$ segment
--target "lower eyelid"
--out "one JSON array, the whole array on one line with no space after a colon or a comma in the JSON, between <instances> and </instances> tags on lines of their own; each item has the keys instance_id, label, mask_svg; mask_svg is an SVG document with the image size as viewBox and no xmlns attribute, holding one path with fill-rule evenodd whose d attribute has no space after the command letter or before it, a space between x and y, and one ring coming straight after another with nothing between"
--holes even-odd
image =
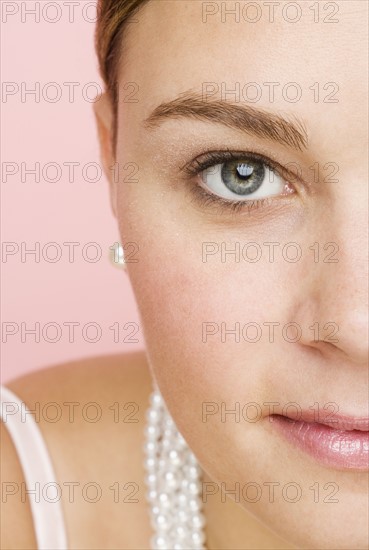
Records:
<instances>
[{"instance_id":1,"label":"lower eyelid","mask_svg":"<svg viewBox=\"0 0 369 550\"><path fill-rule=\"evenodd\" d=\"M258 199L250 199L239 201L226 199L215 194L205 190L204 187L198 184L194 184L191 189L194 200L201 206L206 207L217 207L218 210L225 211L232 211L233 213L245 210L251 211L255 209L259 209L264 207L271 206L275 201L277 203L278 195L260 198Z\"/></svg>"}]
</instances>

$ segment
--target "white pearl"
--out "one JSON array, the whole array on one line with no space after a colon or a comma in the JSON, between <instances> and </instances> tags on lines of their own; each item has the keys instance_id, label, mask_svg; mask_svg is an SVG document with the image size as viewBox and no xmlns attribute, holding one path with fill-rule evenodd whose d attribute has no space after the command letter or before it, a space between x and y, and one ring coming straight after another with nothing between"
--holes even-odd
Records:
<instances>
[{"instance_id":1,"label":"white pearl","mask_svg":"<svg viewBox=\"0 0 369 550\"><path fill-rule=\"evenodd\" d=\"M168 416L165 418L164 427L167 428L175 428L175 424L173 420L170 416Z\"/></svg>"},{"instance_id":2,"label":"white pearl","mask_svg":"<svg viewBox=\"0 0 369 550\"><path fill-rule=\"evenodd\" d=\"M166 507L170 507L171 505L168 493L163 492L158 494L158 500L159 506Z\"/></svg>"},{"instance_id":3,"label":"white pearl","mask_svg":"<svg viewBox=\"0 0 369 550\"><path fill-rule=\"evenodd\" d=\"M153 440L158 438L160 434L160 430L158 426L157 425L149 424L148 424L145 429L145 434L148 439L152 441Z\"/></svg>"},{"instance_id":4,"label":"white pearl","mask_svg":"<svg viewBox=\"0 0 369 550\"><path fill-rule=\"evenodd\" d=\"M149 492L147 494L147 499L151 502L156 502L158 497L158 494L156 490L149 490Z\"/></svg>"},{"instance_id":5,"label":"white pearl","mask_svg":"<svg viewBox=\"0 0 369 550\"><path fill-rule=\"evenodd\" d=\"M200 467L193 465L190 466L186 467L185 472L186 476L192 480L197 480L199 476L201 473Z\"/></svg>"},{"instance_id":6,"label":"white pearl","mask_svg":"<svg viewBox=\"0 0 369 550\"><path fill-rule=\"evenodd\" d=\"M163 437L162 441L161 442L162 449L169 452L172 447L172 442L170 437Z\"/></svg>"},{"instance_id":7,"label":"white pearl","mask_svg":"<svg viewBox=\"0 0 369 550\"><path fill-rule=\"evenodd\" d=\"M178 487L178 481L174 473L175 472L169 471L164 474L164 479L167 487L171 489L171 490L179 488Z\"/></svg>"},{"instance_id":8,"label":"white pearl","mask_svg":"<svg viewBox=\"0 0 369 550\"><path fill-rule=\"evenodd\" d=\"M144 445L144 451L147 456L152 456L156 454L157 452L157 445L155 441L147 441Z\"/></svg>"},{"instance_id":9,"label":"white pearl","mask_svg":"<svg viewBox=\"0 0 369 550\"><path fill-rule=\"evenodd\" d=\"M188 514L187 510L183 509L179 509L177 513L178 520L182 523L184 523L188 522L189 518L189 514Z\"/></svg>"},{"instance_id":10,"label":"white pearl","mask_svg":"<svg viewBox=\"0 0 369 550\"><path fill-rule=\"evenodd\" d=\"M154 550L170 550L169 542L165 537L158 535L160 536L154 536L151 540L151 545Z\"/></svg>"},{"instance_id":11,"label":"white pearl","mask_svg":"<svg viewBox=\"0 0 369 550\"><path fill-rule=\"evenodd\" d=\"M144 465L146 470L151 473L155 472L157 467L157 460L153 457L149 457L144 460Z\"/></svg>"},{"instance_id":12,"label":"white pearl","mask_svg":"<svg viewBox=\"0 0 369 550\"><path fill-rule=\"evenodd\" d=\"M193 527L197 530L203 528L205 524L205 519L203 515L204 514L199 513L198 514L194 514L190 520Z\"/></svg>"},{"instance_id":13,"label":"white pearl","mask_svg":"<svg viewBox=\"0 0 369 550\"><path fill-rule=\"evenodd\" d=\"M197 482L191 481L188 485L188 492L192 495L198 495L200 492L200 488Z\"/></svg>"},{"instance_id":14,"label":"white pearl","mask_svg":"<svg viewBox=\"0 0 369 550\"><path fill-rule=\"evenodd\" d=\"M157 464L158 472L162 476L164 476L166 472L170 471L174 472L179 469L173 463L169 462L168 457L165 458L163 457L159 459Z\"/></svg>"},{"instance_id":15,"label":"white pearl","mask_svg":"<svg viewBox=\"0 0 369 550\"><path fill-rule=\"evenodd\" d=\"M187 445L187 443L183 436L178 432L177 431L176 439L176 443L181 447L185 448Z\"/></svg>"},{"instance_id":16,"label":"white pearl","mask_svg":"<svg viewBox=\"0 0 369 550\"><path fill-rule=\"evenodd\" d=\"M185 550L204 549L205 536L204 531L205 519L202 513L201 490L201 479L202 471L195 456L180 433L169 413L159 391L154 391L150 397L150 407L146 414L146 419L144 453L145 457L144 464L146 473L145 482L148 489L147 498L150 508L150 518L155 534L150 543L152 550Z\"/></svg>"},{"instance_id":17,"label":"white pearl","mask_svg":"<svg viewBox=\"0 0 369 550\"><path fill-rule=\"evenodd\" d=\"M178 525L175 530L175 533L178 538L183 541L184 539L188 537L189 533L187 528L185 526L179 525Z\"/></svg>"},{"instance_id":18,"label":"white pearl","mask_svg":"<svg viewBox=\"0 0 369 550\"><path fill-rule=\"evenodd\" d=\"M179 454L176 450L171 450L169 453L169 459L171 463L172 464L176 466L180 465L181 464L181 460Z\"/></svg>"},{"instance_id":19,"label":"white pearl","mask_svg":"<svg viewBox=\"0 0 369 550\"><path fill-rule=\"evenodd\" d=\"M188 507L191 512L196 512L200 510L201 508L201 504L197 498L196 497L194 498L190 498L188 501Z\"/></svg>"},{"instance_id":20,"label":"white pearl","mask_svg":"<svg viewBox=\"0 0 369 550\"><path fill-rule=\"evenodd\" d=\"M180 493L178 496L178 502L179 506L181 506L186 507L188 502L188 498L186 494L184 493Z\"/></svg>"},{"instance_id":21,"label":"white pearl","mask_svg":"<svg viewBox=\"0 0 369 550\"><path fill-rule=\"evenodd\" d=\"M150 402L153 407L162 407L163 405L163 400L161 394L158 392L153 392L150 397Z\"/></svg>"},{"instance_id":22,"label":"white pearl","mask_svg":"<svg viewBox=\"0 0 369 550\"><path fill-rule=\"evenodd\" d=\"M198 545L202 545L205 541L205 533L204 535L203 531L194 531L191 535L191 540L192 544Z\"/></svg>"},{"instance_id":23,"label":"white pearl","mask_svg":"<svg viewBox=\"0 0 369 550\"><path fill-rule=\"evenodd\" d=\"M149 409L146 414L147 421L155 424L159 422L161 418L161 414L160 414L159 410L155 409Z\"/></svg>"},{"instance_id":24,"label":"white pearl","mask_svg":"<svg viewBox=\"0 0 369 550\"><path fill-rule=\"evenodd\" d=\"M175 434L175 430L174 427L172 428L164 428L163 431L163 437L169 438L173 444L173 439Z\"/></svg>"},{"instance_id":25,"label":"white pearl","mask_svg":"<svg viewBox=\"0 0 369 550\"><path fill-rule=\"evenodd\" d=\"M156 484L157 486L158 479L156 474L155 473L151 473L145 477L145 481L148 487L151 489L155 488Z\"/></svg>"},{"instance_id":26,"label":"white pearl","mask_svg":"<svg viewBox=\"0 0 369 550\"><path fill-rule=\"evenodd\" d=\"M156 528L163 532L164 531L168 531L171 527L171 522L169 522L165 514L159 514L155 516L152 519L151 523L154 529Z\"/></svg>"}]
</instances>

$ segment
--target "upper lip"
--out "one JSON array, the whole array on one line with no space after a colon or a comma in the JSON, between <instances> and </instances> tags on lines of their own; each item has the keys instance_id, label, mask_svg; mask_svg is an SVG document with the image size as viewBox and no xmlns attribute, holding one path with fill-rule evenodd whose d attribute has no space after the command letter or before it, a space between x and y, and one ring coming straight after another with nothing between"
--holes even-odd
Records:
<instances>
[{"instance_id":1,"label":"upper lip","mask_svg":"<svg viewBox=\"0 0 369 550\"><path fill-rule=\"evenodd\" d=\"M290 410L285 414L279 414L279 416L283 416L292 420L293 421L298 421L302 422L323 424L337 430L341 430L350 431L354 430L363 431L369 431L369 417L355 417L333 413L332 411L324 410L306 410L302 411Z\"/></svg>"}]
</instances>

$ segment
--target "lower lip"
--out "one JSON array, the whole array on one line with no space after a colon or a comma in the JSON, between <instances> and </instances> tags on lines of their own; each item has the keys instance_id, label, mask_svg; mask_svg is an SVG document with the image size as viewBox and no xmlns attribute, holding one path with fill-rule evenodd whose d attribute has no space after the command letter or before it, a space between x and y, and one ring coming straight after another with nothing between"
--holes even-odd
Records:
<instances>
[{"instance_id":1,"label":"lower lip","mask_svg":"<svg viewBox=\"0 0 369 550\"><path fill-rule=\"evenodd\" d=\"M281 415L271 415L270 418L276 429L288 440L324 465L338 469L366 471L369 469L369 432L356 430L338 430L322 424L314 422L308 422L293 420Z\"/></svg>"}]
</instances>

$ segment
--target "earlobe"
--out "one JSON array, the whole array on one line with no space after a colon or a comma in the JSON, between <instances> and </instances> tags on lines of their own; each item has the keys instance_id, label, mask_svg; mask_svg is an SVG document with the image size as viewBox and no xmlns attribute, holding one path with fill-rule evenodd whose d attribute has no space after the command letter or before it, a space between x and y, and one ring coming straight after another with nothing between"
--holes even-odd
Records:
<instances>
[{"instance_id":1,"label":"earlobe","mask_svg":"<svg viewBox=\"0 0 369 550\"><path fill-rule=\"evenodd\" d=\"M93 106L97 127L100 150L100 155L104 172L109 182L111 207L114 215L116 218L116 186L114 182L113 173L111 169L115 162L114 153L112 149L113 115L113 111L110 100L106 92L100 95L99 99L95 102Z\"/></svg>"}]
</instances>

